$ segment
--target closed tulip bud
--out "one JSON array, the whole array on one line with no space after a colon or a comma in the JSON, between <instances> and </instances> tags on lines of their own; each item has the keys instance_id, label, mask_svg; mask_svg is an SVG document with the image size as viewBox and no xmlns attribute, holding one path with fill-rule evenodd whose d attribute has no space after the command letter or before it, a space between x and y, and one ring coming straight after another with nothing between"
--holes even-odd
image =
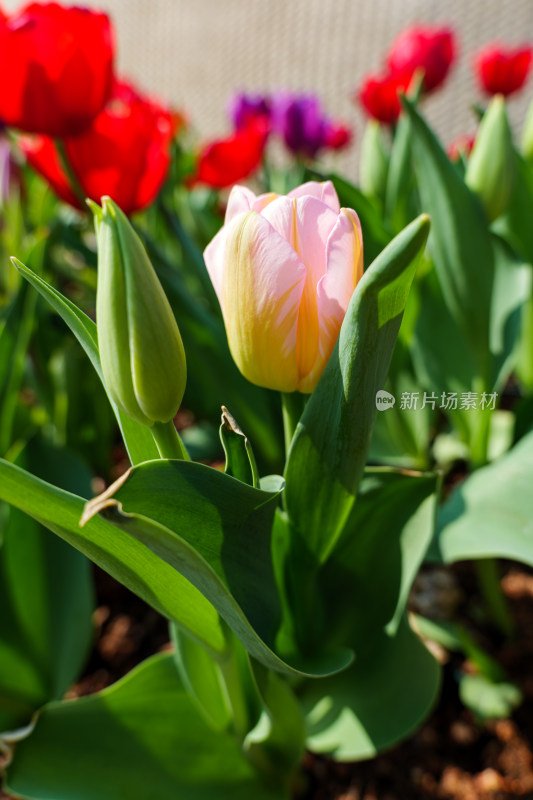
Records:
<instances>
[{"instance_id":1,"label":"closed tulip bud","mask_svg":"<svg viewBox=\"0 0 533 800\"><path fill-rule=\"evenodd\" d=\"M282 197L273 193L256 196L248 189L238 186L233 189L228 202L225 225L204 252L206 265L220 302L232 355L243 376L257 385L289 393L295 391L311 393L316 385L332 352L352 294L363 272L362 238L358 217L352 209L341 209L333 184L309 182Z\"/></svg>"},{"instance_id":2,"label":"closed tulip bud","mask_svg":"<svg viewBox=\"0 0 533 800\"><path fill-rule=\"evenodd\" d=\"M491 102L481 122L469 160L465 178L466 183L480 198L490 221L496 219L507 207L511 194L514 176L514 156L512 136L506 111L505 102L503 96L496 96Z\"/></svg>"},{"instance_id":3,"label":"closed tulip bud","mask_svg":"<svg viewBox=\"0 0 533 800\"><path fill-rule=\"evenodd\" d=\"M389 158L385 148L381 126L377 121L370 120L366 127L361 147L360 176L361 189L368 195L384 200L386 188L389 163Z\"/></svg>"},{"instance_id":4,"label":"closed tulip bud","mask_svg":"<svg viewBox=\"0 0 533 800\"><path fill-rule=\"evenodd\" d=\"M109 394L120 409L135 420L149 426L157 422L168 423L177 412L183 397L186 381L186 360L180 333L170 305L140 240L125 215L109 197L103 197L102 208L90 202L94 214L98 248L97 320L99 348L104 380Z\"/></svg>"}]
</instances>

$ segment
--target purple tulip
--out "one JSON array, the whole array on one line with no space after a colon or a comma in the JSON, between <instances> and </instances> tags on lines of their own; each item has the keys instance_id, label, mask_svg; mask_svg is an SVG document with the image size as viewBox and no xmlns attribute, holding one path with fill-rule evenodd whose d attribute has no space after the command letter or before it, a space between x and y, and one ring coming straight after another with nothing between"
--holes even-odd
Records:
<instances>
[{"instance_id":1,"label":"purple tulip","mask_svg":"<svg viewBox=\"0 0 533 800\"><path fill-rule=\"evenodd\" d=\"M239 93L233 97L230 103L229 110L229 114L236 130L239 130L245 127L252 121L259 117L270 118L270 104L269 100L266 96L258 94L253 94Z\"/></svg>"},{"instance_id":2,"label":"purple tulip","mask_svg":"<svg viewBox=\"0 0 533 800\"><path fill-rule=\"evenodd\" d=\"M293 94L286 92L278 92L272 99L272 126L274 131L281 136L288 149L295 154L313 158L321 148L325 146L328 121L321 108L319 100L314 94Z\"/></svg>"}]
</instances>

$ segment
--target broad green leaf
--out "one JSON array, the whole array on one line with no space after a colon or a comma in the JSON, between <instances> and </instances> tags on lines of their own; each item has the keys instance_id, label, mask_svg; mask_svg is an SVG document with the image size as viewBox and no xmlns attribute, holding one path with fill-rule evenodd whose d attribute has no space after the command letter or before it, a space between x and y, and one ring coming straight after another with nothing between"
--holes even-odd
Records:
<instances>
[{"instance_id":1,"label":"broad green leaf","mask_svg":"<svg viewBox=\"0 0 533 800\"><path fill-rule=\"evenodd\" d=\"M492 236L495 260L494 265L494 283L492 299L490 325L490 348L493 359L491 388L501 389L505 383L517 360L520 337L528 334L522 327L523 320L522 313L533 293L532 279L533 275L531 266L518 258L503 240L496 236Z\"/></svg>"},{"instance_id":2,"label":"broad green leaf","mask_svg":"<svg viewBox=\"0 0 533 800\"><path fill-rule=\"evenodd\" d=\"M279 496L283 483L279 478L273 492L256 489L204 465L180 461L151 461L132 469L105 492L87 505L83 521L99 514L148 548L163 561L181 572L213 605L252 655L267 666L281 671L326 674L345 668L351 659L351 652L342 647L332 651L321 651L313 658L305 659L297 653L283 654L273 652L282 620L282 611L271 555L271 530Z\"/></svg>"},{"instance_id":3,"label":"broad green leaf","mask_svg":"<svg viewBox=\"0 0 533 800\"><path fill-rule=\"evenodd\" d=\"M97 331L95 323L80 310L76 306L18 260L13 258L13 263L17 269L28 281L51 305L67 324L82 346L103 383L103 379L98 349ZM157 458L159 454L151 432L148 428L136 422L119 410L109 398L115 412L131 460L133 464L152 458Z\"/></svg>"},{"instance_id":4,"label":"broad green leaf","mask_svg":"<svg viewBox=\"0 0 533 800\"><path fill-rule=\"evenodd\" d=\"M490 313L494 274L494 259L486 216L478 198L468 188L429 127L410 101L404 99L404 107L411 126L414 164L419 186L422 206L432 219L430 247L446 304L466 339L478 373L488 382L490 372L488 362Z\"/></svg>"},{"instance_id":5,"label":"broad green leaf","mask_svg":"<svg viewBox=\"0 0 533 800\"><path fill-rule=\"evenodd\" d=\"M477 718L482 721L509 717L512 713L522 702L523 696L519 688L515 685L506 681L495 682L482 675L464 675L460 678L459 689L459 695L463 704L472 711Z\"/></svg>"},{"instance_id":6,"label":"broad green leaf","mask_svg":"<svg viewBox=\"0 0 533 800\"><path fill-rule=\"evenodd\" d=\"M264 669L256 662L252 662L253 670L259 693L263 703L263 711L256 726L247 736L243 744L245 752L250 760L258 769L266 774L279 772L290 777L295 771L304 754L306 731L301 709L293 691L286 680L274 672Z\"/></svg>"},{"instance_id":7,"label":"broad green leaf","mask_svg":"<svg viewBox=\"0 0 533 800\"><path fill-rule=\"evenodd\" d=\"M406 116L402 115L395 130L389 165L386 188L385 217L395 232L401 230L414 215L409 218L408 207L414 185L411 157L411 134L409 121Z\"/></svg>"},{"instance_id":8,"label":"broad green leaf","mask_svg":"<svg viewBox=\"0 0 533 800\"><path fill-rule=\"evenodd\" d=\"M431 427L437 413L428 402L424 407L424 398L415 376L410 353L401 338L396 344L385 388L394 398L394 404L378 410L373 432L369 458L371 462L391 466L415 469L427 469L429 465L429 455L428 451ZM416 408L410 407L412 394L418 397Z\"/></svg>"},{"instance_id":9,"label":"broad green leaf","mask_svg":"<svg viewBox=\"0 0 533 800\"><path fill-rule=\"evenodd\" d=\"M516 560L533 566L533 496L531 489L533 482L533 433L529 433L510 451L496 462L476 471L459 486L443 506L439 518L439 528L431 552L431 558L448 563L468 559L501 557Z\"/></svg>"},{"instance_id":10,"label":"broad green leaf","mask_svg":"<svg viewBox=\"0 0 533 800\"><path fill-rule=\"evenodd\" d=\"M507 210L494 224L493 228L513 249L517 253L528 263L533 264L533 226L531 226L531 209L533 205L533 170L520 153L515 150L514 159L514 171L515 175L512 194Z\"/></svg>"},{"instance_id":11,"label":"broad green leaf","mask_svg":"<svg viewBox=\"0 0 533 800\"><path fill-rule=\"evenodd\" d=\"M172 798L187 800L284 800L289 798L288 789L266 789L243 756L236 740L229 736L212 731L202 718L181 686L172 655L164 654L149 659L119 682L100 693L69 702L51 703L44 708L30 737L19 743L7 774L7 791L32 800L96 800L115 800L119 798L161 800Z\"/></svg>"},{"instance_id":12,"label":"broad green leaf","mask_svg":"<svg viewBox=\"0 0 533 800\"><path fill-rule=\"evenodd\" d=\"M189 696L195 703L199 712L203 715L206 721L213 730L224 731L230 731L232 721L231 712L222 682L219 666L219 660L215 660L209 652L200 644L182 632L178 626L171 623L171 632L172 640L176 648L175 659L181 681Z\"/></svg>"},{"instance_id":13,"label":"broad green leaf","mask_svg":"<svg viewBox=\"0 0 533 800\"><path fill-rule=\"evenodd\" d=\"M404 618L395 635L390 637L385 634L366 651L360 654L351 667L333 680L329 678L308 684L302 690L300 699L306 714L308 738L307 747L314 752L327 754L339 761L361 760L373 757L381 750L394 744L411 733L426 717L436 700L440 685L440 667Z\"/></svg>"},{"instance_id":14,"label":"broad green leaf","mask_svg":"<svg viewBox=\"0 0 533 800\"><path fill-rule=\"evenodd\" d=\"M242 431L235 420L223 405L222 410L222 420L220 428L220 437L226 456L225 473L257 488L259 484L259 476L252 448L246 436Z\"/></svg>"},{"instance_id":15,"label":"broad green leaf","mask_svg":"<svg viewBox=\"0 0 533 800\"><path fill-rule=\"evenodd\" d=\"M338 341L319 383L308 401L293 438L286 467L286 510L303 545L319 563L325 561L339 537L352 508L366 461L376 412L376 392L383 387L417 261L428 235L429 219L422 215L396 237L365 273L353 295L341 329Z\"/></svg>"},{"instance_id":16,"label":"broad green leaf","mask_svg":"<svg viewBox=\"0 0 533 800\"><path fill-rule=\"evenodd\" d=\"M291 689L284 679L256 662L252 662L241 644L234 636L230 637L231 644L227 657L216 661L199 645L173 626L172 635L177 646L176 661L183 684L205 718L214 730L234 732L243 743L243 751L251 763L267 777L278 774L290 776L297 767L303 755L305 736L304 723L298 703Z\"/></svg>"},{"instance_id":17,"label":"broad green leaf","mask_svg":"<svg viewBox=\"0 0 533 800\"><path fill-rule=\"evenodd\" d=\"M319 579L329 632L339 629L341 638L354 646L357 660L359 647L367 647L372 637L386 626L389 633L394 633L403 616L412 584L434 535L437 507L438 477L433 474L425 474L381 468L368 468L360 484L358 496L342 535Z\"/></svg>"},{"instance_id":18,"label":"broad green leaf","mask_svg":"<svg viewBox=\"0 0 533 800\"><path fill-rule=\"evenodd\" d=\"M94 518L81 529L79 523L86 504L85 499L69 493L39 479L10 463L0 459L0 498L34 518L84 554L165 616L176 621L215 653L224 653L226 642L218 614L213 607L194 586L135 539L100 517Z\"/></svg>"},{"instance_id":19,"label":"broad green leaf","mask_svg":"<svg viewBox=\"0 0 533 800\"><path fill-rule=\"evenodd\" d=\"M281 671L315 675L329 674L346 667L353 655L344 647L307 661L292 653L290 663L271 649L261 636L274 640L280 615L269 553L270 523L278 493L256 490L208 467L190 462L148 462L124 475L122 488L109 487L124 507L124 512L112 507L108 512L111 519L85 514L85 527L79 525L85 506L82 499L43 482L7 462L0 460L0 497L29 514L78 549L163 614L176 622L217 656L224 653L227 645L215 604L250 652L270 667ZM175 525L188 540L166 527L165 522ZM107 503L98 498L102 510ZM138 497L139 486L146 495ZM153 514L153 520L141 512Z\"/></svg>"},{"instance_id":20,"label":"broad green leaf","mask_svg":"<svg viewBox=\"0 0 533 800\"><path fill-rule=\"evenodd\" d=\"M42 526L13 507L5 524L3 545L0 552L0 733L26 725L35 711L47 701L60 698L77 677L86 659L92 636L93 595L89 562L73 549L48 533ZM19 462L37 472L45 473L64 486L90 494L90 476L82 463L66 451L59 451L39 441L32 441L19 458Z\"/></svg>"}]
</instances>

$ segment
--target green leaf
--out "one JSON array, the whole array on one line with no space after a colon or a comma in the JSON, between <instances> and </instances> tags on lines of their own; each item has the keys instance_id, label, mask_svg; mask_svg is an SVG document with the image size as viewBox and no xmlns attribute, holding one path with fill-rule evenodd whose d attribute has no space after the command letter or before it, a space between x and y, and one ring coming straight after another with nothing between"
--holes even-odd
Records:
<instances>
[{"instance_id":1,"label":"green leaf","mask_svg":"<svg viewBox=\"0 0 533 800\"><path fill-rule=\"evenodd\" d=\"M390 634L394 633L403 617L411 586L434 535L437 509L438 476L431 474L424 474L381 468L371 468L366 470L360 485L358 496L342 535L320 578L330 633L338 628L342 637L354 646L357 658L359 647L367 647L372 638L385 627Z\"/></svg>"},{"instance_id":2,"label":"green leaf","mask_svg":"<svg viewBox=\"0 0 533 800\"><path fill-rule=\"evenodd\" d=\"M286 510L305 546L319 562L325 561L340 535L351 510L366 461L376 412L376 392L383 387L418 257L427 239L430 222L425 215L410 224L381 254L365 273L354 293L342 326L337 344L318 384L307 404L296 430L288 456L286 471Z\"/></svg>"},{"instance_id":3,"label":"green leaf","mask_svg":"<svg viewBox=\"0 0 533 800\"><path fill-rule=\"evenodd\" d=\"M223 405L222 410L222 420L220 428L220 437L226 456L225 473L258 489L259 484L259 476L252 448L247 438L227 409Z\"/></svg>"},{"instance_id":4,"label":"green leaf","mask_svg":"<svg viewBox=\"0 0 533 800\"><path fill-rule=\"evenodd\" d=\"M460 678L459 693L462 703L472 711L477 718L483 721L509 717L516 708L521 704L523 697L519 688L510 682L495 682L482 675L464 675Z\"/></svg>"},{"instance_id":5,"label":"green leaf","mask_svg":"<svg viewBox=\"0 0 533 800\"><path fill-rule=\"evenodd\" d=\"M89 561L51 534L35 521L13 508L10 512L4 530L3 545L0 549L0 701L0 731L7 731L28 724L33 713L48 700L59 699L78 676L87 656L93 633L92 625L93 596ZM35 440L23 451L18 462L52 476L59 484L90 494L90 476L82 463L72 455Z\"/></svg>"},{"instance_id":6,"label":"green leaf","mask_svg":"<svg viewBox=\"0 0 533 800\"><path fill-rule=\"evenodd\" d=\"M268 667L285 672L299 672L318 675L344 669L351 659L351 653L344 648L319 653L314 659L305 659L296 652L286 656L275 652L278 631L282 623L282 612L271 556L271 531L279 494L283 484L280 478L270 492L256 489L204 465L180 461L151 461L132 469L99 497L87 505L83 522L99 514L133 538L137 539L163 561L181 572L213 605L252 655Z\"/></svg>"},{"instance_id":7,"label":"green leaf","mask_svg":"<svg viewBox=\"0 0 533 800\"><path fill-rule=\"evenodd\" d=\"M532 271L530 265L518 259L505 242L493 235L495 258L494 285L491 310L490 347L493 358L493 368L492 385L498 388L503 386L514 366L518 353L517 348L521 334L522 310L532 296Z\"/></svg>"},{"instance_id":8,"label":"green leaf","mask_svg":"<svg viewBox=\"0 0 533 800\"><path fill-rule=\"evenodd\" d=\"M429 403L423 408L423 395L415 376L410 353L403 341L399 339L396 344L385 388L395 399L394 405L379 410L374 427L369 457L371 462L391 466L415 469L427 469L429 465L428 448L431 436L431 428L437 412L432 409ZM418 393L419 401L416 408L402 407L402 396Z\"/></svg>"},{"instance_id":9,"label":"green leaf","mask_svg":"<svg viewBox=\"0 0 533 800\"><path fill-rule=\"evenodd\" d=\"M353 655L345 648L338 648L309 661L292 653L290 662L274 652L261 636L274 640L280 615L269 553L270 524L280 484L274 493L256 490L208 467L190 462L149 462L132 470L118 482L126 481L122 487L113 486L108 493L124 504L124 513L115 508L110 510L111 521L95 514L98 507L93 504L82 529L79 524L85 505L83 500L60 490L0 459L0 497L34 517L71 544L203 644L217 657L224 653L227 645L218 614L211 601L216 604L250 652L267 665L281 671L314 675L330 674L346 667ZM174 525L188 540L166 527L165 522ZM107 499L97 498L103 510Z\"/></svg>"},{"instance_id":10,"label":"green leaf","mask_svg":"<svg viewBox=\"0 0 533 800\"><path fill-rule=\"evenodd\" d=\"M57 488L35 477L16 466L0 459L0 497L37 520L81 552L168 618L175 620L216 654L225 652L226 643L217 612L196 588L139 542L100 517L93 518L82 529L79 524L86 503L84 499Z\"/></svg>"},{"instance_id":11,"label":"green leaf","mask_svg":"<svg viewBox=\"0 0 533 800\"><path fill-rule=\"evenodd\" d=\"M533 432L526 436L509 452L493 464L476 471L459 486L443 506L439 518L439 528L431 552L431 558L447 563L468 559L501 557L516 560L533 566L533 496L531 489L533 482Z\"/></svg>"},{"instance_id":12,"label":"green leaf","mask_svg":"<svg viewBox=\"0 0 533 800\"><path fill-rule=\"evenodd\" d=\"M404 107L411 124L414 164L421 196L422 207L427 211L432 220L430 247L446 304L465 337L478 372L486 381L489 377L488 353L489 349L489 330L494 272L494 259L486 216L478 198L468 188L429 127L410 101L404 99Z\"/></svg>"},{"instance_id":13,"label":"green leaf","mask_svg":"<svg viewBox=\"0 0 533 800\"><path fill-rule=\"evenodd\" d=\"M95 323L71 302L23 264L16 259L12 259L14 265L17 269L28 281L50 304L62 318L74 334L85 351L105 387L102 374L98 348L97 331ZM113 401L109 398L121 430L131 460L133 464L146 460L160 457L150 429L136 422L126 415L119 411Z\"/></svg>"},{"instance_id":14,"label":"green leaf","mask_svg":"<svg viewBox=\"0 0 533 800\"><path fill-rule=\"evenodd\" d=\"M333 679L328 679L306 684L299 698L307 714L308 748L314 752L325 753L340 761L359 760L373 757L381 750L394 744L411 733L429 713L437 697L440 685L440 669L433 657L412 630L405 617L396 634L391 637L384 634L366 652L361 653L350 669Z\"/></svg>"},{"instance_id":15,"label":"green leaf","mask_svg":"<svg viewBox=\"0 0 533 800\"><path fill-rule=\"evenodd\" d=\"M21 797L42 800L52 797L56 800L116 800L120 798L162 800L181 798L187 800L250 800L288 800L288 790L270 790L262 785L253 769L245 760L236 741L232 737L212 731L203 720L181 686L171 653L150 658L115 685L95 695L64 703L51 703L44 708L30 737L19 743L7 774L7 790Z\"/></svg>"}]
</instances>

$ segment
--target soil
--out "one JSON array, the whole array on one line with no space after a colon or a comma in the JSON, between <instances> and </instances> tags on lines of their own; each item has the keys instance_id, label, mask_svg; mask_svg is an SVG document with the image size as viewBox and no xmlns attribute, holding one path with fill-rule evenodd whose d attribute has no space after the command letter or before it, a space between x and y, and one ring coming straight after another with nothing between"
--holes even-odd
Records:
<instances>
[{"instance_id":1,"label":"soil","mask_svg":"<svg viewBox=\"0 0 533 800\"><path fill-rule=\"evenodd\" d=\"M485 621L475 627L479 641L506 670L509 679L520 686L525 700L510 719L479 723L459 700L456 676L458 669L465 668L459 656L450 657L444 667L443 687L438 705L426 723L408 740L373 760L351 764L337 764L325 758L307 754L304 765L307 781L307 793L300 800L503 800L514 798L533 799L533 604L533 571L511 562L503 564L502 588L508 599L516 625L516 633L511 641L506 641ZM160 615L103 572L94 568L98 602L95 618L98 634L84 675L67 696L74 697L95 692L114 682L150 654L170 647L166 622ZM478 616L480 606L472 568L467 564L460 564L451 571L459 592L458 611L462 618L470 621ZM8 798L0 790L0 800Z\"/></svg>"}]
</instances>

